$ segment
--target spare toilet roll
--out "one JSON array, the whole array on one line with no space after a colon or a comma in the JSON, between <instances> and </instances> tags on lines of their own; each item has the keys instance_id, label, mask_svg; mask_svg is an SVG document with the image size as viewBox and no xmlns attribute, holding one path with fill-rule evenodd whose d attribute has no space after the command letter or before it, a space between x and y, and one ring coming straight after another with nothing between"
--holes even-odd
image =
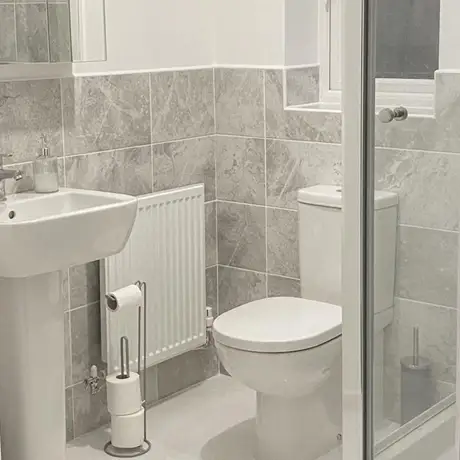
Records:
<instances>
[{"instance_id":1,"label":"spare toilet roll","mask_svg":"<svg viewBox=\"0 0 460 460\"><path fill-rule=\"evenodd\" d=\"M125 308L139 307L142 303L142 292L138 286L134 285L130 285L112 292L106 295L107 306L110 311L115 312Z\"/></svg>"},{"instance_id":2,"label":"spare toilet roll","mask_svg":"<svg viewBox=\"0 0 460 460\"><path fill-rule=\"evenodd\" d=\"M141 446L144 440L144 408L135 413L130 415L120 416L115 415L111 417L111 441L113 446L117 448L133 448Z\"/></svg>"},{"instance_id":3,"label":"spare toilet roll","mask_svg":"<svg viewBox=\"0 0 460 460\"><path fill-rule=\"evenodd\" d=\"M139 373L131 372L129 378L120 379L118 374L113 374L107 377L106 381L107 387L107 396L108 410L111 415L126 415L135 413L139 411L142 405Z\"/></svg>"}]
</instances>

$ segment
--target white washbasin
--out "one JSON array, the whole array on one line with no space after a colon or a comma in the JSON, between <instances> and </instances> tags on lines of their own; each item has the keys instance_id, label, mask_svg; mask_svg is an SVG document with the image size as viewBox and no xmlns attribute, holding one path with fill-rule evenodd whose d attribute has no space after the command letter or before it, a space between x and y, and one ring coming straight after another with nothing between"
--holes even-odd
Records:
<instances>
[{"instance_id":1,"label":"white washbasin","mask_svg":"<svg viewBox=\"0 0 460 460\"><path fill-rule=\"evenodd\" d=\"M125 195L65 188L54 194L23 193L9 196L5 203L0 203L0 278L24 278L68 268L72 266L107 257L121 251L129 238L137 214L137 198Z\"/></svg>"}]
</instances>

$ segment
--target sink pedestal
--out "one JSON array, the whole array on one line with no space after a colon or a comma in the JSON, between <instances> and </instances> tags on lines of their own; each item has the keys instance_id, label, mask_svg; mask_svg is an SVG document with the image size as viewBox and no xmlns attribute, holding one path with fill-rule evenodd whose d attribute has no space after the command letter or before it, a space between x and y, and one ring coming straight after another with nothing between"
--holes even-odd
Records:
<instances>
[{"instance_id":1,"label":"sink pedestal","mask_svg":"<svg viewBox=\"0 0 460 460\"><path fill-rule=\"evenodd\" d=\"M0 411L2 460L64 460L66 436L65 427L65 397L64 314L62 302L62 294L61 271L26 278L0 278L0 308L1 312L0 329Z\"/></svg>"}]
</instances>

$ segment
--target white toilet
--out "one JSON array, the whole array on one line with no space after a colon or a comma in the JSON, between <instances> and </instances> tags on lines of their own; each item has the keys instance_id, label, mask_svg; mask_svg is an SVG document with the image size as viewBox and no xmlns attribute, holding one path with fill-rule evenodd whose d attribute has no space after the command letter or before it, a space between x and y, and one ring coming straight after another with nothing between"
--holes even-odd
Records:
<instances>
[{"instance_id":1,"label":"white toilet","mask_svg":"<svg viewBox=\"0 0 460 460\"><path fill-rule=\"evenodd\" d=\"M336 447L341 429L341 363L342 337L341 282L341 233L342 229L341 190L335 186L315 186L299 191L299 220L300 262L302 299L284 297L263 299L243 305L223 314L216 319L213 328L214 337L219 357L230 375L257 392L257 406L255 452L255 460L313 460ZM383 338L383 330L392 320L394 284L397 208L397 195L386 192L376 192L375 207L375 268L376 272L375 299L376 327Z\"/></svg>"}]
</instances>

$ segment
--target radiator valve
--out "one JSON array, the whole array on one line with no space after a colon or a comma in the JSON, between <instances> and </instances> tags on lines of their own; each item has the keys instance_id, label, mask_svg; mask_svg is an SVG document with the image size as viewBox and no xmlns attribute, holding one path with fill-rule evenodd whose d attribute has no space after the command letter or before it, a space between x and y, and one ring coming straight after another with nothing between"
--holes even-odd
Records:
<instances>
[{"instance_id":1,"label":"radiator valve","mask_svg":"<svg viewBox=\"0 0 460 460\"><path fill-rule=\"evenodd\" d=\"M212 308L211 307L207 307L206 310L206 326L208 330L212 328L214 320Z\"/></svg>"},{"instance_id":2,"label":"radiator valve","mask_svg":"<svg viewBox=\"0 0 460 460\"><path fill-rule=\"evenodd\" d=\"M96 365L92 365L90 369L90 376L84 380L85 388L88 391L93 395L97 394L103 388L103 384L102 384L105 379L106 375L104 370L99 372Z\"/></svg>"}]
</instances>

